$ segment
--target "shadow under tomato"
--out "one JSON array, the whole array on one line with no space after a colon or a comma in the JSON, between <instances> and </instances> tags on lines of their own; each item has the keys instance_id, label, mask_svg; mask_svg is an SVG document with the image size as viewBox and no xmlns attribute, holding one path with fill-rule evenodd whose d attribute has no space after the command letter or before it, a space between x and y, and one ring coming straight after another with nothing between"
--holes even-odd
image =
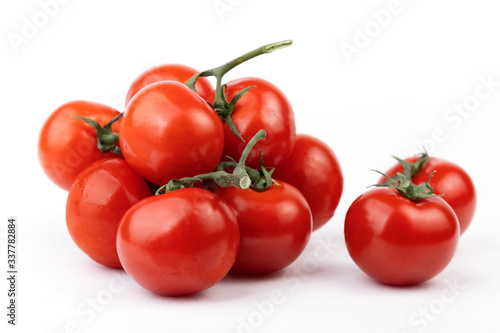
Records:
<instances>
[{"instance_id":1,"label":"shadow under tomato","mask_svg":"<svg viewBox=\"0 0 500 333\"><path fill-rule=\"evenodd\" d=\"M284 269L279 271L271 273L265 274L243 274L239 273L231 272L222 280L222 282L229 283L259 283L271 281L281 279L285 274L286 269Z\"/></svg>"},{"instance_id":2,"label":"shadow under tomato","mask_svg":"<svg viewBox=\"0 0 500 333\"><path fill-rule=\"evenodd\" d=\"M421 292L427 290L432 290L440 285L439 278L434 278L430 280L414 284L400 285L394 285L383 283L366 276L366 280L376 287L390 290L395 291L412 291L410 292L416 291Z\"/></svg>"}]
</instances>

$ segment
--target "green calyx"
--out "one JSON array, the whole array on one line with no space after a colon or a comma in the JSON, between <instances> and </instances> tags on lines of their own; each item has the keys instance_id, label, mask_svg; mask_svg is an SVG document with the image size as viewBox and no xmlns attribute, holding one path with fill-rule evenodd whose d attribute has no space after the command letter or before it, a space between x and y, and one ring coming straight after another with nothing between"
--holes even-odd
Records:
<instances>
[{"instance_id":1,"label":"green calyx","mask_svg":"<svg viewBox=\"0 0 500 333\"><path fill-rule=\"evenodd\" d=\"M222 121L226 122L233 133L243 141L244 140L231 119L231 115L234 111L236 104L245 93L255 87L247 87L237 92L233 98L228 102L225 91L225 85L222 84L222 79L224 75L232 69L240 64L257 56L275 51L292 45L292 40L286 40L284 41L268 44L251 51L221 66L198 73L189 79L185 84L196 93L195 84L199 77L204 77L213 76L217 79L216 84L215 98L213 104L211 105Z\"/></svg>"},{"instance_id":2,"label":"green calyx","mask_svg":"<svg viewBox=\"0 0 500 333\"><path fill-rule=\"evenodd\" d=\"M425 198L434 197L441 197L442 195L438 195L434 194L434 190L429 183L435 171L431 173L426 183L425 184L415 185L409 177L404 173L399 173L392 177L389 177L383 173L373 170L374 171L388 178L384 183L372 185L372 186L377 187L391 187L396 189L400 194L406 198L415 202Z\"/></svg>"},{"instance_id":3,"label":"green calyx","mask_svg":"<svg viewBox=\"0 0 500 333\"><path fill-rule=\"evenodd\" d=\"M423 169L428 162L430 158L426 150L421 155L419 159L415 162L414 163L406 161L395 156L393 156L403 167L405 173L411 178L419 174Z\"/></svg>"},{"instance_id":4,"label":"green calyx","mask_svg":"<svg viewBox=\"0 0 500 333\"><path fill-rule=\"evenodd\" d=\"M158 195L170 192L179 189L191 187L197 182L200 182L206 180L211 180L221 187L226 187L233 186L242 189L246 189L252 186L252 178L247 171L247 167L245 165L246 160L251 150L258 141L265 138L266 132L261 129L247 144L238 162L239 163L233 162L234 170L230 174L224 170L224 166L218 166L215 172L202 174L192 177L187 177L180 179L173 179L158 189L155 194Z\"/></svg>"},{"instance_id":5,"label":"green calyx","mask_svg":"<svg viewBox=\"0 0 500 333\"><path fill-rule=\"evenodd\" d=\"M118 133L112 132L111 128L112 124L119 120L122 117L123 113L121 113L108 122L103 128L95 121L89 118L82 117L78 116L73 116L82 120L91 126L96 130L97 141L97 145L100 150L104 153L113 152L111 153L122 154L120 147L116 146L116 144L119 140L119 136Z\"/></svg>"},{"instance_id":6,"label":"green calyx","mask_svg":"<svg viewBox=\"0 0 500 333\"><path fill-rule=\"evenodd\" d=\"M415 185L412 181L412 177L418 175L429 160L429 155L425 151L420 158L414 163L408 162L398 158L394 157L403 167L403 172L398 173L392 177L390 177L383 173L375 170L372 170L388 178L384 183L371 185L375 187L390 187L394 188L403 196L410 200L415 201L430 197L439 197L443 196L434 194L434 190L429 183L432 177L436 171L433 171L429 176L425 184Z\"/></svg>"}]
</instances>

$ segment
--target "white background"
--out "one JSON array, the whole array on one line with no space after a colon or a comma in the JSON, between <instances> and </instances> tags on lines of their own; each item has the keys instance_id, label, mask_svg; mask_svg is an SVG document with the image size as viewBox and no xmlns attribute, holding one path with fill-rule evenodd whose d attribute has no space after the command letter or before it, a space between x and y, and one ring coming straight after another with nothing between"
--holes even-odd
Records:
<instances>
[{"instance_id":1,"label":"white background","mask_svg":"<svg viewBox=\"0 0 500 333\"><path fill-rule=\"evenodd\" d=\"M2 1L0 12L1 171L1 268L6 265L6 219L14 215L18 220L19 245L18 327L6 325L6 278L0 285L2 330L25 332L188 332L500 332L499 306L500 254L497 177L500 114L500 75L499 10L494 1L433 1L429 0L323 1L214 0L194 1L120 1L74 0L51 8L50 17L43 13L42 1ZM181 298L163 298L143 290L121 271L108 269L92 262L73 244L65 227L65 193L47 179L38 164L36 146L41 124L56 107L70 100L83 99L108 104L121 110L129 85L143 70L161 63L183 63L201 70L217 66L261 45L285 39L294 39L293 47L257 58L231 71L226 80L247 76L263 77L279 86L288 96L295 110L298 132L313 134L328 143L336 153L344 171L345 189L334 219L312 236L309 246L297 262L281 273L261 278L226 277L220 284L200 294ZM343 221L349 204L379 178L370 169L385 170L394 163L390 155L405 157L417 152L422 142L431 154L458 163L472 175L478 194L478 207L470 229L462 237L455 258L443 273L427 283L407 288L394 288L377 284L363 274L349 258L343 239ZM451 122L453 107L465 104L470 111ZM38 24L37 31L23 37L26 21ZM358 52L347 56L341 50L348 44ZM12 37L26 39L14 46ZM363 37L360 32L367 28L371 36ZM438 143L431 136L440 131ZM488 87L480 80L493 81Z\"/></svg>"}]
</instances>

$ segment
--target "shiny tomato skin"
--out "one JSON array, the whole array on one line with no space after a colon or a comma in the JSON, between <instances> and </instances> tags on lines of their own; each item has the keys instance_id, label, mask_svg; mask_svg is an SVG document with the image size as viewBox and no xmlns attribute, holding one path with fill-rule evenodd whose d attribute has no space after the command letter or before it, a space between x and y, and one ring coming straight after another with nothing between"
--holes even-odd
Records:
<instances>
[{"instance_id":1,"label":"shiny tomato skin","mask_svg":"<svg viewBox=\"0 0 500 333\"><path fill-rule=\"evenodd\" d=\"M368 191L356 199L349 208L345 218L344 235L349 254L359 268L372 278L382 283L390 285L411 285L426 281L434 277L444 269L452 259L458 244L460 234L458 221L451 207L440 197L427 198L414 202L403 197L394 188L377 188Z\"/></svg>"},{"instance_id":2,"label":"shiny tomato skin","mask_svg":"<svg viewBox=\"0 0 500 333\"><path fill-rule=\"evenodd\" d=\"M312 229L312 219L310 209L304 196L295 187L279 180L279 185L272 185L267 191L259 192L249 189L242 190L234 187L220 188L218 193L233 209L236 214L240 228L240 250L231 271L235 273L254 275L266 274L278 271L288 266L297 259L307 245Z\"/></svg>"},{"instance_id":3,"label":"shiny tomato skin","mask_svg":"<svg viewBox=\"0 0 500 333\"><path fill-rule=\"evenodd\" d=\"M197 70L188 66L180 64L165 64L163 65L155 66L142 73L131 85L127 94L126 101L127 105L129 102L136 93L146 86L153 83L161 81L174 81L182 83L186 83L191 77L198 73ZM204 77L199 77L195 85L196 91L202 98L206 100L213 89L208 79Z\"/></svg>"},{"instance_id":4,"label":"shiny tomato skin","mask_svg":"<svg viewBox=\"0 0 500 333\"><path fill-rule=\"evenodd\" d=\"M214 171L221 157L224 143L224 135L221 121L211 107L195 93L181 83L170 81L162 81L150 85L141 90L128 104L121 123L120 134L120 144L124 157L133 169L149 181L160 186L165 184L172 179L176 179Z\"/></svg>"},{"instance_id":5,"label":"shiny tomato skin","mask_svg":"<svg viewBox=\"0 0 500 333\"><path fill-rule=\"evenodd\" d=\"M122 219L117 234L117 247L119 257L126 272L142 287L157 294L168 296L186 295L204 290L216 284L227 274L235 260L239 244L239 229L235 214L223 200L213 193L199 188L186 188L144 199L129 209Z\"/></svg>"},{"instance_id":6,"label":"shiny tomato skin","mask_svg":"<svg viewBox=\"0 0 500 333\"><path fill-rule=\"evenodd\" d=\"M313 220L313 230L317 230L332 218L340 200L343 189L343 178L341 168L337 158L329 146L320 140L309 135L302 134L298 134L296 138L294 150L289 158L276 167L273 176L286 182L296 187L305 197L311 209Z\"/></svg>"},{"instance_id":7,"label":"shiny tomato skin","mask_svg":"<svg viewBox=\"0 0 500 333\"><path fill-rule=\"evenodd\" d=\"M82 120L75 117L75 115L92 119L102 126L106 125L110 120L119 115L118 111L108 106L92 102L78 100L66 103L58 108L51 114L42 127L38 143L38 155L41 166L46 175L56 184L64 190L69 190L78 174L90 164L100 159L119 156L113 153L102 153L97 147L96 130ZM114 133L119 131L120 119L111 126Z\"/></svg>"},{"instance_id":8,"label":"shiny tomato skin","mask_svg":"<svg viewBox=\"0 0 500 333\"><path fill-rule=\"evenodd\" d=\"M275 166L289 157L294 147L296 134L294 113L291 105L284 93L271 83L259 78L245 77L227 83L227 98L229 102L237 92L251 86L256 86L246 92L237 103L234 111L231 116L232 120L243 138L247 142L261 129L266 130L266 138L257 143L248 156L246 164L254 168L260 168L260 155L263 154L265 166ZM238 161L246 144L234 134L224 122L225 143L223 156L227 155ZM209 101L214 102L215 90L210 96Z\"/></svg>"},{"instance_id":9,"label":"shiny tomato skin","mask_svg":"<svg viewBox=\"0 0 500 333\"><path fill-rule=\"evenodd\" d=\"M125 160L118 158L110 158L97 161L86 168L79 174L69 192L66 207L66 222L69 233L77 246L93 260L107 267L122 268L116 250L116 234L120 220L129 207L152 194L145 180L129 167Z\"/></svg>"},{"instance_id":10,"label":"shiny tomato skin","mask_svg":"<svg viewBox=\"0 0 500 333\"><path fill-rule=\"evenodd\" d=\"M463 234L470 224L473 218L475 211L477 198L475 188L472 179L464 169L455 164L445 160L431 157L420 173L411 179L416 184L421 184L426 183L431 173L436 170L429 183L433 188L435 194L443 194L442 198L453 208L458 218L460 225L460 233ZM398 163L385 173L390 177L403 170L402 166ZM413 163L418 160L418 157L411 157L406 160ZM382 182L387 179L383 177L378 181Z\"/></svg>"}]
</instances>

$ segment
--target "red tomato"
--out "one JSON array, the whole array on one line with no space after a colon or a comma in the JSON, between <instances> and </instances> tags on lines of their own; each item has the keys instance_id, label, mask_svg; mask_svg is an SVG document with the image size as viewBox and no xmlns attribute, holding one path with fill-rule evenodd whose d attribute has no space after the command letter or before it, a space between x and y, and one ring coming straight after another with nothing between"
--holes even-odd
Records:
<instances>
[{"instance_id":1,"label":"red tomato","mask_svg":"<svg viewBox=\"0 0 500 333\"><path fill-rule=\"evenodd\" d=\"M368 191L354 201L346 213L344 234L348 251L351 257L361 270L374 279L382 283L392 285L408 285L415 284L429 280L442 271L450 262L458 245L459 237L459 227L457 218L450 206L441 197L433 197L421 199L415 202L408 199L399 194L395 188L377 188Z\"/></svg>"},{"instance_id":2,"label":"red tomato","mask_svg":"<svg viewBox=\"0 0 500 333\"><path fill-rule=\"evenodd\" d=\"M246 142L244 142L231 132L228 125L224 122L225 141L223 156L227 155L238 161L248 141L261 129L266 130L266 138L255 145L248 157L246 164L254 168L260 168L260 156L263 152L265 166L275 166L290 156L295 143L295 122L293 110L286 96L274 85L262 79L248 77L227 82L228 102L238 91L251 86L256 86L244 94L237 103L231 117L236 127ZM215 90L210 96L209 101L214 102Z\"/></svg>"},{"instance_id":3,"label":"red tomato","mask_svg":"<svg viewBox=\"0 0 500 333\"><path fill-rule=\"evenodd\" d=\"M220 188L217 193L232 207L236 214L240 228L240 248L232 270L233 272L245 274L266 274L281 270L289 265L297 259L307 245L312 229L312 219L310 209L304 196L295 187L279 180L279 185L273 184L267 191L259 192L250 189L242 190L235 187Z\"/></svg>"},{"instance_id":4,"label":"red tomato","mask_svg":"<svg viewBox=\"0 0 500 333\"><path fill-rule=\"evenodd\" d=\"M197 70L187 66L179 64L166 64L151 68L143 73L134 81L129 89L126 99L126 104L130 103L129 102L136 93L147 85L160 81L174 81L182 83L186 83L191 77L198 73ZM202 98L206 100L213 89L208 79L204 77L199 77L195 85L196 91Z\"/></svg>"},{"instance_id":5,"label":"red tomato","mask_svg":"<svg viewBox=\"0 0 500 333\"><path fill-rule=\"evenodd\" d=\"M150 85L141 90L129 103L122 118L120 133L120 144L124 157L134 170L151 182L158 185L163 185L172 179L177 179L213 171L217 166L221 156L224 143L224 136L222 124L218 116L204 100L186 86L180 83L171 81L162 81Z\"/></svg>"},{"instance_id":6,"label":"red tomato","mask_svg":"<svg viewBox=\"0 0 500 333\"><path fill-rule=\"evenodd\" d=\"M61 106L53 112L42 127L38 145L38 156L43 170L53 182L65 190L69 190L78 174L90 164L100 159L119 156L113 153L102 153L97 147L97 141L96 130L84 121L73 116L79 116L89 118L104 126L113 118L120 114L117 110L101 104L85 101L72 101ZM120 119L112 125L113 132L118 132Z\"/></svg>"},{"instance_id":7,"label":"red tomato","mask_svg":"<svg viewBox=\"0 0 500 333\"><path fill-rule=\"evenodd\" d=\"M79 174L69 192L66 208L66 221L69 233L76 244L80 249L96 262L109 267L122 268L116 250L116 235L119 222L127 209L140 200L152 195L145 180L132 170L125 160L118 158L110 158L97 161L86 168Z\"/></svg>"},{"instance_id":8,"label":"red tomato","mask_svg":"<svg viewBox=\"0 0 500 333\"><path fill-rule=\"evenodd\" d=\"M442 198L453 208L458 218L460 225L460 233L463 234L470 224L474 215L476 204L476 192L472 180L465 170L453 163L437 158L430 158L420 173L411 179L416 184L422 184L426 182L432 172L437 171L430 180L430 184L433 188L435 194L443 194ZM398 173L403 171L403 167L399 163L385 173L390 177ZM406 160L413 163L417 161L419 157L413 157ZM386 178L382 177L379 182L384 182Z\"/></svg>"},{"instance_id":9,"label":"red tomato","mask_svg":"<svg viewBox=\"0 0 500 333\"><path fill-rule=\"evenodd\" d=\"M142 200L127 211L120 224L117 235L117 247L120 260L127 273L144 288L158 294L170 296L190 294L204 290L219 282L228 272L235 260L239 243L239 229L235 214L223 200L211 192L197 188L185 188Z\"/></svg>"},{"instance_id":10,"label":"red tomato","mask_svg":"<svg viewBox=\"0 0 500 333\"><path fill-rule=\"evenodd\" d=\"M278 165L273 173L273 177L283 180L296 187L305 197L311 209L313 220L313 230L317 230L332 218L340 200L343 188L343 177L339 163L333 151L323 142L309 135L299 134L296 138L295 146L291 156L285 161Z\"/></svg>"}]
</instances>

